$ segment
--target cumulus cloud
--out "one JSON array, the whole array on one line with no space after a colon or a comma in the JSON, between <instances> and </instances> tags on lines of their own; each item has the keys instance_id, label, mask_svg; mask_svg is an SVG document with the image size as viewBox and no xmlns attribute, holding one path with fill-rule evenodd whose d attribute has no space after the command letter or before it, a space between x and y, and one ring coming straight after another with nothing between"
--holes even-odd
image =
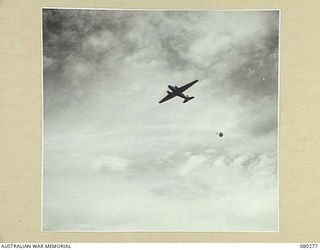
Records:
<instances>
[{"instance_id":1,"label":"cumulus cloud","mask_svg":"<svg viewBox=\"0 0 320 250\"><path fill-rule=\"evenodd\" d=\"M130 170L113 172L98 171L94 172L90 171L77 178L66 175L60 176L62 183L68 183L67 188L57 183L51 177L46 183L55 186L55 199L49 199L45 213L45 228L49 230L89 230L124 231L128 230L139 231L149 230L164 231L210 231L214 230L223 231L262 231L277 230L277 190L276 185L277 175L276 156L275 152L267 152L263 154L235 154L231 152L214 152L209 147L206 154L189 156L179 164L172 164L171 160L180 156L180 153L172 153L170 157L162 157L163 165L171 168L161 167L160 172L155 172L153 163L143 171L139 165L130 165ZM112 163L115 158L111 157L106 164ZM66 204L68 209L63 208L57 204ZM114 166L118 166L118 158ZM56 196L61 192L62 196ZM65 156L65 161L69 158Z\"/></svg>"},{"instance_id":2,"label":"cumulus cloud","mask_svg":"<svg viewBox=\"0 0 320 250\"><path fill-rule=\"evenodd\" d=\"M183 163L182 169L179 172L180 175L185 175L189 173L190 172L203 164L206 160L207 159L203 156L199 155L195 155L190 157Z\"/></svg>"}]
</instances>

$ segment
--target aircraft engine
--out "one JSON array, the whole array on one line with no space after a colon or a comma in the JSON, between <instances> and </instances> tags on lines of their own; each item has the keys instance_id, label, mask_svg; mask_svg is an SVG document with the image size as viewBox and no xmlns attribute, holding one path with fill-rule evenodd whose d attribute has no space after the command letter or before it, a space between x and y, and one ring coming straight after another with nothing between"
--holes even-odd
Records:
<instances>
[{"instance_id":1,"label":"aircraft engine","mask_svg":"<svg viewBox=\"0 0 320 250\"><path fill-rule=\"evenodd\" d=\"M173 92L167 91L168 94L171 94Z\"/></svg>"},{"instance_id":2,"label":"aircraft engine","mask_svg":"<svg viewBox=\"0 0 320 250\"><path fill-rule=\"evenodd\" d=\"M171 86L173 85L168 85L168 88L173 91L174 89L175 91L175 87Z\"/></svg>"}]
</instances>

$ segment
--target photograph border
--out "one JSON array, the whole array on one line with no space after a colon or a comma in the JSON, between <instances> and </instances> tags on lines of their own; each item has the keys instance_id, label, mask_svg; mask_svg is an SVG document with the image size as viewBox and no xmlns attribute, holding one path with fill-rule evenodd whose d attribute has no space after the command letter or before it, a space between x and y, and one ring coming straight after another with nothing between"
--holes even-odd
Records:
<instances>
[{"instance_id":1,"label":"photograph border","mask_svg":"<svg viewBox=\"0 0 320 250\"><path fill-rule=\"evenodd\" d=\"M81 1L43 0L24 1L2 0L0 7L2 34L0 50L1 55L0 66L1 71L0 112L2 119L0 127L3 136L0 141L0 151L3 155L0 159L2 173L0 177L1 189L0 242L127 242L190 242L241 243L248 242L252 243L267 242L279 243L294 242L320 242L319 210L320 202L318 195L320 170L318 164L318 148L320 148L320 127L318 115L320 84L320 73L317 69L320 37L318 32L320 17L318 10L320 6L319 1L313 0L306 2L286 0L262 1L256 0L230 1L218 0L213 2L208 0L181 2L168 1L126 0L120 2L116 0L85 0ZM280 74L279 88L278 135L278 158L279 206L280 221L279 232L261 233L95 233L61 233L41 232L40 224L41 198L41 147L42 129L40 125L42 120L41 85L40 25L39 21L42 6L57 6L80 8L86 7L126 9L142 8L151 9L216 10L231 9L281 9L279 38L281 45L279 52L280 63L278 67Z\"/></svg>"}]
</instances>

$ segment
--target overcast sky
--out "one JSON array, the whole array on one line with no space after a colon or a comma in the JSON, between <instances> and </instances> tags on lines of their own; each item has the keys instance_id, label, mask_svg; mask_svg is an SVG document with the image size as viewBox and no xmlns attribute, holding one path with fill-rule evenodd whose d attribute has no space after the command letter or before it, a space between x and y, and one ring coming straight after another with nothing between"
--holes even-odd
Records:
<instances>
[{"instance_id":1,"label":"overcast sky","mask_svg":"<svg viewBox=\"0 0 320 250\"><path fill-rule=\"evenodd\" d=\"M44 120L44 170L43 229L47 231L261 231L278 231L277 176L278 36L278 11L225 12L129 11L101 10L54 10L44 9L43 14ZM185 104L177 97L163 104L158 103L166 94L168 84L180 86L199 78L198 82L185 93L196 98ZM223 132L225 137L219 138L216 132Z\"/></svg>"}]
</instances>

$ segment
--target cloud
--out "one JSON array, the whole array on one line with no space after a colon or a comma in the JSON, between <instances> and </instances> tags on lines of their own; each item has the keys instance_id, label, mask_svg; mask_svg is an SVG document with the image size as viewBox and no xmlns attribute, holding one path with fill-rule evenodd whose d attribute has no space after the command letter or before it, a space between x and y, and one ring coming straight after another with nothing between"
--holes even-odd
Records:
<instances>
[{"instance_id":1,"label":"cloud","mask_svg":"<svg viewBox=\"0 0 320 250\"><path fill-rule=\"evenodd\" d=\"M185 175L192 171L193 170L199 167L207 160L206 157L199 155L192 155L194 156L190 156L183 164L180 171L179 172L180 175Z\"/></svg>"},{"instance_id":2,"label":"cloud","mask_svg":"<svg viewBox=\"0 0 320 250\"><path fill-rule=\"evenodd\" d=\"M58 159L49 160L45 166L46 199L45 206L45 230L100 230L104 231L115 230L186 230L203 231L238 230L242 231L251 230L275 230L277 225L276 180L276 154L272 152L255 154L246 152L238 147L236 152L223 148L213 148L207 147L199 148L200 154L196 153L191 144L183 152L179 148L174 151L168 151L158 158L154 157L161 151L155 150L151 147L144 148L140 155L134 152L125 154L122 147L119 152L114 151L118 145L117 141L120 136L116 133L106 133L102 140L101 135L88 135L80 137L63 137L58 139L60 151L55 151L56 143L45 149L47 155L55 156L60 155ZM131 156L130 160L120 157L100 153L106 151ZM61 165L61 172L57 175L57 165ZM64 145L73 145L77 148L70 147L68 151ZM54 171L55 174L48 175L48 170ZM59 214L58 220L52 214ZM135 203L134 207L125 205ZM71 208L65 210L62 205ZM73 208L77 215L72 215ZM88 145L82 148L77 145ZM158 215L162 220L155 219ZM118 138L113 142L112 137ZM64 194L60 197L59 193Z\"/></svg>"},{"instance_id":3,"label":"cloud","mask_svg":"<svg viewBox=\"0 0 320 250\"><path fill-rule=\"evenodd\" d=\"M101 172L110 172L108 171L115 172L121 172L127 170L127 168L129 165L129 160L114 156L107 155L103 155L94 159L92 164L89 164L92 166L93 170Z\"/></svg>"},{"instance_id":4,"label":"cloud","mask_svg":"<svg viewBox=\"0 0 320 250\"><path fill-rule=\"evenodd\" d=\"M276 230L277 226L276 175L276 154L272 152L257 155L253 154L225 152L209 152L214 150L207 149L208 154L190 156L180 164L170 163L171 167L166 167L170 160L179 157L180 153L174 153L165 159L159 172L154 172L154 165L150 164L148 168L144 169L137 164L132 164L125 172L118 169L119 163L127 166L128 161L114 157L104 158L107 164L113 163L118 175L111 174L109 167L96 171L88 171L84 174L76 176L74 174L52 177L46 181L46 185L45 220L45 230L65 230L69 231L80 230L88 231L93 230L111 231L142 230L174 231L178 230L207 231L235 231ZM188 166L191 161L197 162L199 166L182 175L181 170ZM68 154L64 153L64 163L68 158ZM50 186L56 191L48 191Z\"/></svg>"}]
</instances>

